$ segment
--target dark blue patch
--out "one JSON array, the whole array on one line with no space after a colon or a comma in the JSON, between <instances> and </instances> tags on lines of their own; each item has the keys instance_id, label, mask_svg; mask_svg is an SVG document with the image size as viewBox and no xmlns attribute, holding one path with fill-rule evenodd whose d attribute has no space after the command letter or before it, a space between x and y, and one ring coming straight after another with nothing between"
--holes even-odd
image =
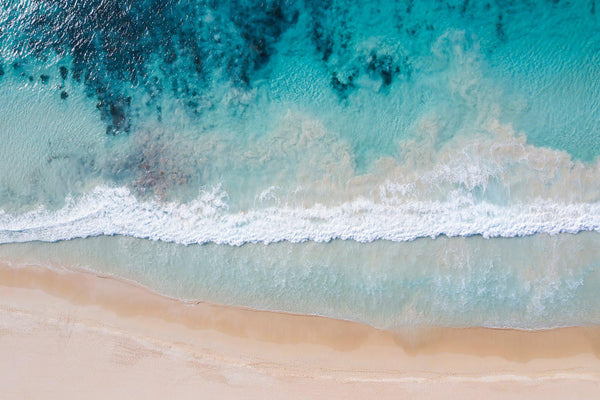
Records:
<instances>
[{"instance_id":1,"label":"dark blue patch","mask_svg":"<svg viewBox=\"0 0 600 400\"><path fill-rule=\"evenodd\" d=\"M31 55L43 61L52 53L72 58L71 75L74 81L84 81L89 96L98 98L98 108L110 134L116 134L129 131L131 124L130 98L134 88L144 87L152 99L160 97L164 89L150 67L151 61L158 60L162 76L173 79L165 81L184 102L196 111L201 93L217 68L224 69L234 85L248 87L252 85L253 74L269 61L282 34L297 21L299 13L293 2L278 0L264 1L194 2L171 0L141 0L137 1L105 0L99 1L41 0L32 5L33 10L23 19L17 7L13 23L19 23L19 39L14 50ZM203 17L212 11L220 19L211 24L203 22ZM67 79L68 69L61 65L59 72L61 80ZM15 62L14 69L20 69L20 63ZM206 60L211 60L211 65L206 65Z\"/></svg>"},{"instance_id":2,"label":"dark blue patch","mask_svg":"<svg viewBox=\"0 0 600 400\"><path fill-rule=\"evenodd\" d=\"M66 79L68 75L68 69L66 67L62 66L59 69L60 76L62 80L66 80Z\"/></svg>"}]
</instances>

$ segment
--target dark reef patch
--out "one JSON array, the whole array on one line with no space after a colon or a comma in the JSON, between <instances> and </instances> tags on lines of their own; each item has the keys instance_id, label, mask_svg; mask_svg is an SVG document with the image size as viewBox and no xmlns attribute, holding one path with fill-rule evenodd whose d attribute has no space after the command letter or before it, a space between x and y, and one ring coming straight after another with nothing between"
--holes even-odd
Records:
<instances>
[{"instance_id":1,"label":"dark reef patch","mask_svg":"<svg viewBox=\"0 0 600 400\"><path fill-rule=\"evenodd\" d=\"M351 90L358 87L356 83L362 74L366 74L372 79L381 81L383 88L390 86L396 78L409 78L411 72L409 55L390 52L388 50L378 49L376 43L368 53L357 52L355 40L356 30L353 26L352 19L356 17L349 15L347 9L334 0L320 1L312 0L307 2L307 8L311 18L311 38L319 57L327 67L331 75L330 83L333 91L342 99L346 99ZM421 26L414 24L409 27L404 27L403 20L410 20L408 15L412 12L414 5L413 1L407 2L397 2L394 14L394 20L398 29L407 39L407 43L415 39L419 32ZM371 11L364 10L374 14L375 18L383 12L375 6ZM433 24L426 24L427 30L433 29Z\"/></svg>"},{"instance_id":2,"label":"dark reef patch","mask_svg":"<svg viewBox=\"0 0 600 400\"><path fill-rule=\"evenodd\" d=\"M400 72L400 68L395 62L391 56L387 55L379 56L373 51L367 61L367 71L372 75L376 75L380 76L385 86L391 85L393 75Z\"/></svg>"},{"instance_id":3,"label":"dark reef patch","mask_svg":"<svg viewBox=\"0 0 600 400\"><path fill-rule=\"evenodd\" d=\"M353 81L355 75L350 75L345 79L340 79L335 71L334 73L333 71L331 79L331 86L341 98L346 98L350 89L354 88Z\"/></svg>"},{"instance_id":4,"label":"dark reef patch","mask_svg":"<svg viewBox=\"0 0 600 400\"><path fill-rule=\"evenodd\" d=\"M299 12L294 2L282 0L250 1L235 0L228 2L204 1L193 2L174 0L87 0L75 2L68 0L40 0L28 5L13 4L7 7L8 24L18 25L19 29L11 31L12 37L0 37L0 42L8 43L16 53L44 61L54 54L71 59L71 76L75 81L84 82L88 96L97 98L101 116L111 134L128 132L132 122L130 97L141 89L155 102L164 92L161 81L167 83L169 77L180 77L174 94L184 97L181 103L197 110L202 92L216 75L242 88L251 87L254 74L270 60L283 33L298 20ZM62 81L68 78L69 68L60 65L59 72ZM163 76L162 80L156 80L155 69L157 63ZM14 61L13 69L20 70L20 62Z\"/></svg>"},{"instance_id":5,"label":"dark reef patch","mask_svg":"<svg viewBox=\"0 0 600 400\"><path fill-rule=\"evenodd\" d=\"M66 67L62 66L60 66L59 70L60 76L62 80L66 80L68 75L68 69Z\"/></svg>"},{"instance_id":6,"label":"dark reef patch","mask_svg":"<svg viewBox=\"0 0 600 400\"><path fill-rule=\"evenodd\" d=\"M496 33L498 38L501 42L505 42L507 40L503 24L503 15L499 14L497 19L496 26Z\"/></svg>"},{"instance_id":7,"label":"dark reef patch","mask_svg":"<svg viewBox=\"0 0 600 400\"><path fill-rule=\"evenodd\" d=\"M469 4L470 0L464 0L461 6L460 11L461 15L464 16L469 6Z\"/></svg>"},{"instance_id":8,"label":"dark reef patch","mask_svg":"<svg viewBox=\"0 0 600 400\"><path fill-rule=\"evenodd\" d=\"M386 96L391 88L409 80L417 67L424 73L429 64L424 58L431 56L422 48L429 48L446 32L466 29L468 35L475 34L504 43L518 25L514 13L538 7L557 13L567 2L551 7L533 2L449 0L433 0L424 5L413 0L375 1L358 5L342 0L235 0L227 1L205 0L186 1L182 0L37 0L29 2L4 2L0 40L5 71L0 66L0 77L4 71L33 82L39 78L44 83L56 83L57 93L62 95L69 79L83 83L87 96L92 98L109 135L127 134L135 128L138 109L146 117L151 111L158 120L162 117L164 101L175 102L191 114L200 116L224 102L217 96L227 96L234 92L242 97L250 92L258 81L264 82L271 70L266 67L280 47L294 45L284 33L298 24L298 31L288 37L306 35L300 43L312 43L312 49L292 49L316 58L332 93L346 101L355 90L375 90ZM586 0L584 13L595 13L596 0ZM33 60L48 64L45 69L31 70ZM235 89L226 95L214 87ZM474 17L478 17L477 24L466 23ZM237 107L238 102L230 100L231 108Z\"/></svg>"}]
</instances>

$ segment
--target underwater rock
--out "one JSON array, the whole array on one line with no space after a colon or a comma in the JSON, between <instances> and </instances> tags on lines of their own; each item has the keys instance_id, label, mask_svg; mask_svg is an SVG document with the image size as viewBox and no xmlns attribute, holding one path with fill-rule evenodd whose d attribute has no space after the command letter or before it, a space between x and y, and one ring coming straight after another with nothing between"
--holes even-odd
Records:
<instances>
[{"instance_id":1,"label":"underwater rock","mask_svg":"<svg viewBox=\"0 0 600 400\"><path fill-rule=\"evenodd\" d=\"M110 107L110 113L112 117L113 125L117 127L117 128L123 124L125 122L126 118L125 112L120 104L112 104Z\"/></svg>"},{"instance_id":2,"label":"underwater rock","mask_svg":"<svg viewBox=\"0 0 600 400\"><path fill-rule=\"evenodd\" d=\"M99 88L94 95L101 99L96 105L96 108L101 112L101 119L107 123L106 133L115 136L121 133L129 133L131 123L129 116L129 109L131 102L131 97L116 96L109 93L104 89Z\"/></svg>"},{"instance_id":3,"label":"underwater rock","mask_svg":"<svg viewBox=\"0 0 600 400\"><path fill-rule=\"evenodd\" d=\"M68 69L66 67L62 66L59 67L59 72L62 80L65 80L67 77L68 73Z\"/></svg>"},{"instance_id":4,"label":"underwater rock","mask_svg":"<svg viewBox=\"0 0 600 400\"><path fill-rule=\"evenodd\" d=\"M460 12L463 17L468 8L470 0L464 0L461 6Z\"/></svg>"},{"instance_id":5,"label":"underwater rock","mask_svg":"<svg viewBox=\"0 0 600 400\"><path fill-rule=\"evenodd\" d=\"M392 82L394 73L400 73L400 67L396 65L393 58L389 55L381 55L379 56L373 51L367 61L367 66L366 68L369 74L373 76L378 76L382 79L384 86L389 86Z\"/></svg>"},{"instance_id":6,"label":"underwater rock","mask_svg":"<svg viewBox=\"0 0 600 400\"><path fill-rule=\"evenodd\" d=\"M349 78L348 82L344 82L339 79L336 72L333 72L331 80L331 84L332 88L336 91L338 95L343 98L347 97L347 91L355 86L352 84L352 80L353 79Z\"/></svg>"},{"instance_id":7,"label":"underwater rock","mask_svg":"<svg viewBox=\"0 0 600 400\"><path fill-rule=\"evenodd\" d=\"M321 59L326 63L333 52L333 41L331 37L324 32L323 27L321 23L315 20L313 27L312 34L312 39L318 52L322 54Z\"/></svg>"},{"instance_id":8,"label":"underwater rock","mask_svg":"<svg viewBox=\"0 0 600 400\"><path fill-rule=\"evenodd\" d=\"M63 99L63 100L68 98L68 93L66 91L62 91L60 95L60 98Z\"/></svg>"},{"instance_id":9,"label":"underwater rock","mask_svg":"<svg viewBox=\"0 0 600 400\"><path fill-rule=\"evenodd\" d=\"M505 42L507 38L503 27L503 18L502 14L499 14L498 17L496 24L496 34L498 38L501 42Z\"/></svg>"},{"instance_id":10,"label":"underwater rock","mask_svg":"<svg viewBox=\"0 0 600 400\"><path fill-rule=\"evenodd\" d=\"M27 47L32 56L42 58L55 54L72 60L71 67L58 66L60 78L65 81L70 73L75 81L84 83L87 95L104 104L100 108L103 121L114 130L123 131L129 129L128 107L119 103L132 86L145 88L154 103L169 89L169 77L195 74L189 80L191 87L175 95L185 103L196 98L209 85L213 74L230 80L233 85L245 88L250 87L255 72L260 69L270 60L283 33L299 19L298 5L289 1L269 1L251 2L236 0L230 2L192 3L173 0L143 0L123 3L117 0L71 2L63 0L38 0L35 11L25 19L22 29L15 37L13 50L22 52L19 46ZM155 72L150 73L157 60L161 65L162 80L166 88L152 79ZM210 8L218 17L217 21L203 21ZM14 63L14 70L20 68L20 64Z\"/></svg>"}]
</instances>

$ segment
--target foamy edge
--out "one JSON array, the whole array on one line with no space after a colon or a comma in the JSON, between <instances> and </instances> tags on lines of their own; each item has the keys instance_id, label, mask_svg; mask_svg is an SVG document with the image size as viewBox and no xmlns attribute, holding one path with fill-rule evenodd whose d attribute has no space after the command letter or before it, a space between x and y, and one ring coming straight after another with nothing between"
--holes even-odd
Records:
<instances>
[{"instance_id":1,"label":"foamy edge","mask_svg":"<svg viewBox=\"0 0 600 400\"><path fill-rule=\"evenodd\" d=\"M120 235L185 244L217 243L239 246L248 243L268 243L287 241L295 243L307 241L326 242L336 239L370 242L375 240L408 241L423 237L481 235L486 238L523 236L541 233L552 234L600 230L600 203L560 203L544 200L504 207L484 202L476 203L464 197L445 202L421 201L392 205L382 204L363 198L333 206L315 205L309 208L296 208L287 206L259 208L243 212L229 212L220 188L202 193L195 201L184 204L174 202L140 201L125 187L98 186L90 193L76 200L69 198L63 208L52 212L43 207L20 215L13 215L0 211L0 243L36 241L56 241L104 235Z\"/></svg>"}]
</instances>

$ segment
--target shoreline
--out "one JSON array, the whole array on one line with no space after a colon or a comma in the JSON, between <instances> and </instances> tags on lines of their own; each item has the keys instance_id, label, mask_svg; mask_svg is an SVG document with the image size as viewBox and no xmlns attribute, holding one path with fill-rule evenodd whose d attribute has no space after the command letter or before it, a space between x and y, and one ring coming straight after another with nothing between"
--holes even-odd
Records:
<instances>
[{"instance_id":1,"label":"shoreline","mask_svg":"<svg viewBox=\"0 0 600 400\"><path fill-rule=\"evenodd\" d=\"M584 399L600 390L600 326L572 327L537 331L493 328L422 328L393 331L380 330L360 323L321 317L216 305L202 302L190 303L162 296L134 282L67 268L54 269L28 265L12 266L0 260L0 352L5 355L0 371L7 379L15 399L28 394L42 394L57 375L69 380L69 386L57 387L51 398L69 398L68 389L76 387L100 398L112 393L100 385L97 393L92 390L94 378L74 367L84 359L92 359L101 371L98 380L114 379L135 394L141 382L148 386L163 385L175 378L181 385L179 398L192 398L196 390L205 390L225 398L264 398L273 389L289 391L285 398L329 398L333 397L360 398L375 393L384 398L412 397L431 398L467 398L475 392L498 399L510 393L545 398L557 398L577 394ZM43 368L32 375L30 367L15 370L25 359L56 368ZM121 341L129 342L126 350L113 344ZM133 360L124 363L123 355ZM43 350L33 351L39 345Z\"/></svg>"}]
</instances>

